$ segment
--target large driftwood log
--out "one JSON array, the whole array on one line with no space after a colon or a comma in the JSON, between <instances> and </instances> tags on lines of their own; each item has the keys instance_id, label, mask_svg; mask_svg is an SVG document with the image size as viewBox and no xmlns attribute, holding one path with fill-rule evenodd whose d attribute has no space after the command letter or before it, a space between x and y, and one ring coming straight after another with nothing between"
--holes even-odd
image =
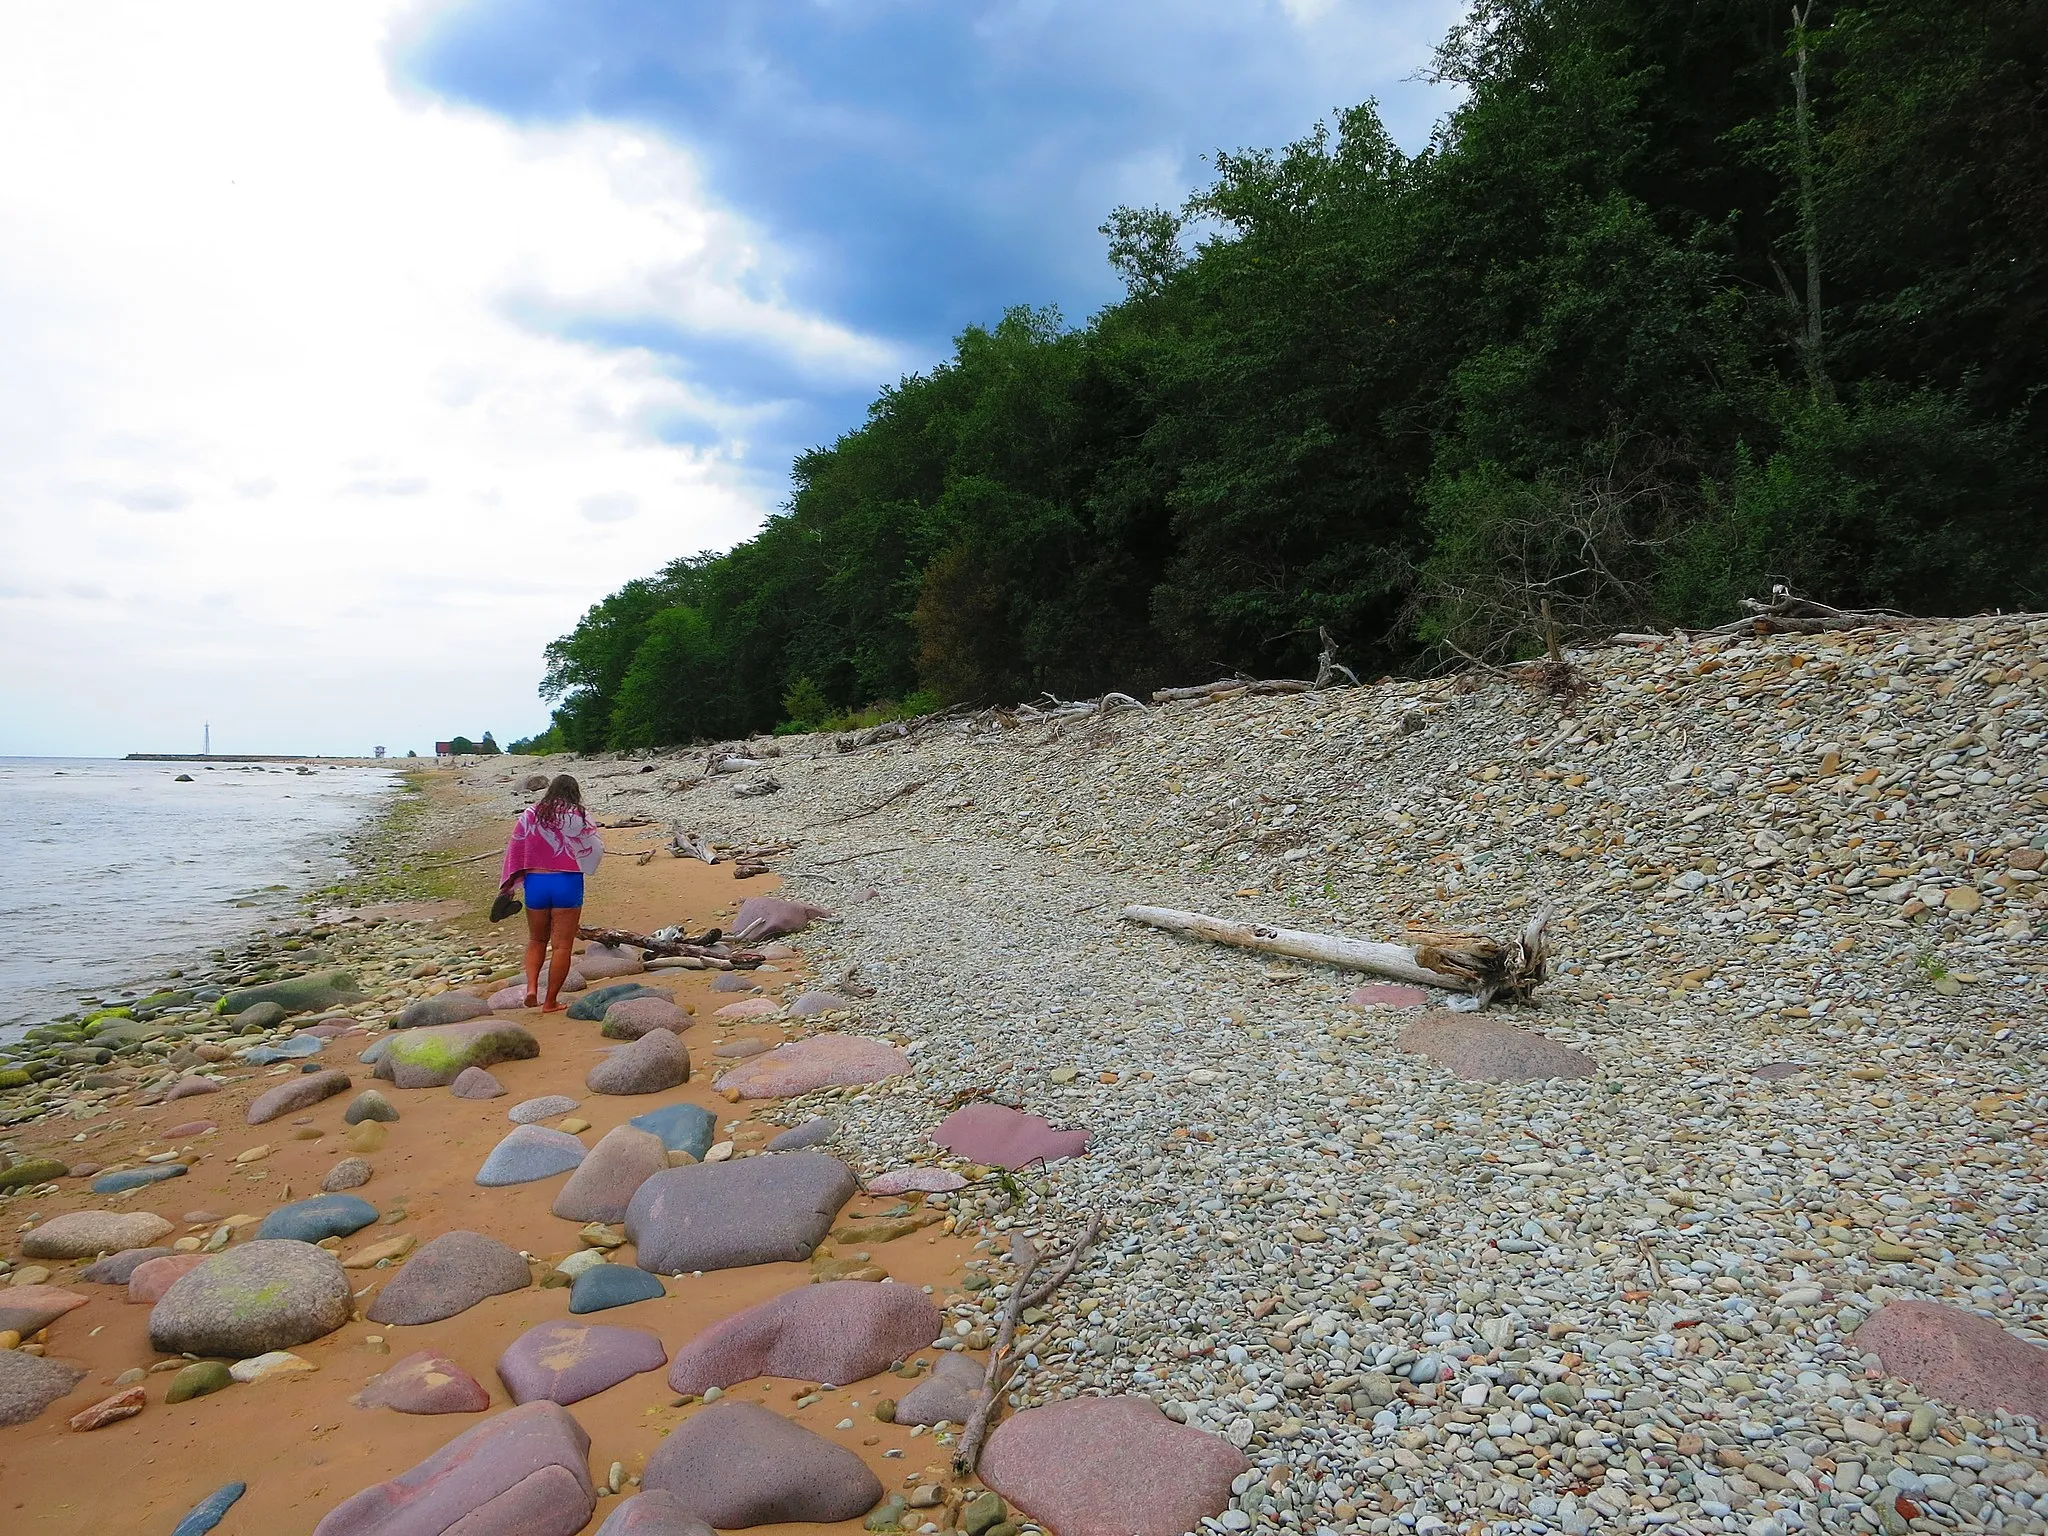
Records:
<instances>
[{"instance_id":1,"label":"large driftwood log","mask_svg":"<svg viewBox=\"0 0 2048 1536\"><path fill-rule=\"evenodd\" d=\"M588 942L615 947L633 947L659 957L695 957L734 968L752 968L764 963L765 957L750 949L734 949L720 942L717 929L702 937L704 941L668 940L614 928L586 926L578 927L578 937Z\"/></svg>"},{"instance_id":2,"label":"large driftwood log","mask_svg":"<svg viewBox=\"0 0 2048 1536\"><path fill-rule=\"evenodd\" d=\"M709 845L700 833L693 831L685 831L678 825L672 824L670 850L675 858L693 857L711 865L719 863L719 856Z\"/></svg>"},{"instance_id":3,"label":"large driftwood log","mask_svg":"<svg viewBox=\"0 0 2048 1536\"><path fill-rule=\"evenodd\" d=\"M1018 1271L999 1321L998 1330L987 1361L981 1399L963 1427L953 1462L956 1475L967 1476L975 1470L981 1450L1015 1363L1014 1335L1023 1312L1042 1303L1068 1278L1101 1232L1105 1220L1098 1210L1091 1213L1083 1231L1046 1280L1034 1285L1030 1283L1042 1261L1034 1246L1020 1236L1017 1247Z\"/></svg>"},{"instance_id":4,"label":"large driftwood log","mask_svg":"<svg viewBox=\"0 0 2048 1536\"><path fill-rule=\"evenodd\" d=\"M1417 984L1465 992L1475 996L1483 1006L1497 1000L1527 1002L1547 976L1548 949L1545 934L1550 910L1541 910L1515 939L1503 942L1481 934L1411 928L1404 942L1377 942L1265 926L1175 909L1133 905L1124 910L1124 919L1166 931L1228 945L1359 970Z\"/></svg>"}]
</instances>

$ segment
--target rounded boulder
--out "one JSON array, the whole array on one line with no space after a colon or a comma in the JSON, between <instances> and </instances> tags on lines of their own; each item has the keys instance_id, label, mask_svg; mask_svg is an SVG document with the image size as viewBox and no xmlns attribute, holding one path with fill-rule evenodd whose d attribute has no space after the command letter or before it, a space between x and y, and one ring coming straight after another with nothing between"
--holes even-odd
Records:
<instances>
[{"instance_id":1,"label":"rounded boulder","mask_svg":"<svg viewBox=\"0 0 2048 1536\"><path fill-rule=\"evenodd\" d=\"M220 1254L175 1281L153 1307L149 1321L150 1345L161 1352L246 1358L299 1345L333 1332L349 1320L352 1298L351 1281L333 1254L302 1241L258 1239Z\"/></svg>"}]
</instances>

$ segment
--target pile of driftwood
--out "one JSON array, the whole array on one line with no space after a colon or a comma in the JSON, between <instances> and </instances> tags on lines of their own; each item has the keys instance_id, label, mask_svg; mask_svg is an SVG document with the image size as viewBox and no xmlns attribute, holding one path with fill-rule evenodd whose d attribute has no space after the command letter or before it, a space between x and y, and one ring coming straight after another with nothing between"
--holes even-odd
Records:
<instances>
[{"instance_id":1,"label":"pile of driftwood","mask_svg":"<svg viewBox=\"0 0 2048 1536\"><path fill-rule=\"evenodd\" d=\"M1181 910L1134 905L1123 910L1124 919L1162 930L1232 946L1297 958L1472 995L1481 1007L1497 1001L1531 1003L1535 989L1547 978L1549 908L1542 909L1515 938L1503 941L1471 932L1410 928L1401 942L1376 942L1284 929Z\"/></svg>"},{"instance_id":2,"label":"pile of driftwood","mask_svg":"<svg viewBox=\"0 0 2048 1536\"><path fill-rule=\"evenodd\" d=\"M642 935L623 929L582 926L578 928L578 938L616 948L637 948L648 958L668 958L698 961L698 968L729 969L751 969L765 963L766 957L754 950L725 943L723 933L715 929L694 939L685 937L667 938L657 935Z\"/></svg>"},{"instance_id":3,"label":"pile of driftwood","mask_svg":"<svg viewBox=\"0 0 2048 1536\"><path fill-rule=\"evenodd\" d=\"M1952 622L1944 618L1913 616L1889 609L1843 609L1792 593L1785 585L1774 585L1769 602L1743 598L1744 617L1711 628L1676 630L1669 634L1628 632L1614 634L1613 641L1620 644L1651 643L1721 635L1766 635L1774 633L1810 634L1864 628L1899 629L1918 625Z\"/></svg>"}]
</instances>

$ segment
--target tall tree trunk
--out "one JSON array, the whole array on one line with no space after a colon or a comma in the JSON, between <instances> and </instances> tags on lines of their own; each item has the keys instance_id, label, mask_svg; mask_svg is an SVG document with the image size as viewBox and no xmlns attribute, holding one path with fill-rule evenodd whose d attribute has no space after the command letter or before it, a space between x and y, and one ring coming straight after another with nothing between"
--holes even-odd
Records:
<instances>
[{"instance_id":1,"label":"tall tree trunk","mask_svg":"<svg viewBox=\"0 0 2048 1536\"><path fill-rule=\"evenodd\" d=\"M1806 0L1804 7L1794 6L1792 12L1796 68L1791 76L1795 91L1795 133L1798 168L1801 227L1806 282L1805 287L1806 327L1800 346L1814 399L1831 402L1834 393L1825 365L1822 320L1821 267L1808 75L1807 24L1814 0Z\"/></svg>"}]
</instances>

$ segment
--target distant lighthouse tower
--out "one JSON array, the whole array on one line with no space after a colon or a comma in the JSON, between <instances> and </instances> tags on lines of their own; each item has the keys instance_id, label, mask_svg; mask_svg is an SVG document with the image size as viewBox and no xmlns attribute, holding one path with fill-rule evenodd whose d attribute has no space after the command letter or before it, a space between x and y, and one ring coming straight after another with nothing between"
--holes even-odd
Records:
<instances>
[{"instance_id":1,"label":"distant lighthouse tower","mask_svg":"<svg viewBox=\"0 0 2048 1536\"><path fill-rule=\"evenodd\" d=\"M206 722L203 727L203 755L210 755L210 722Z\"/></svg>"}]
</instances>

